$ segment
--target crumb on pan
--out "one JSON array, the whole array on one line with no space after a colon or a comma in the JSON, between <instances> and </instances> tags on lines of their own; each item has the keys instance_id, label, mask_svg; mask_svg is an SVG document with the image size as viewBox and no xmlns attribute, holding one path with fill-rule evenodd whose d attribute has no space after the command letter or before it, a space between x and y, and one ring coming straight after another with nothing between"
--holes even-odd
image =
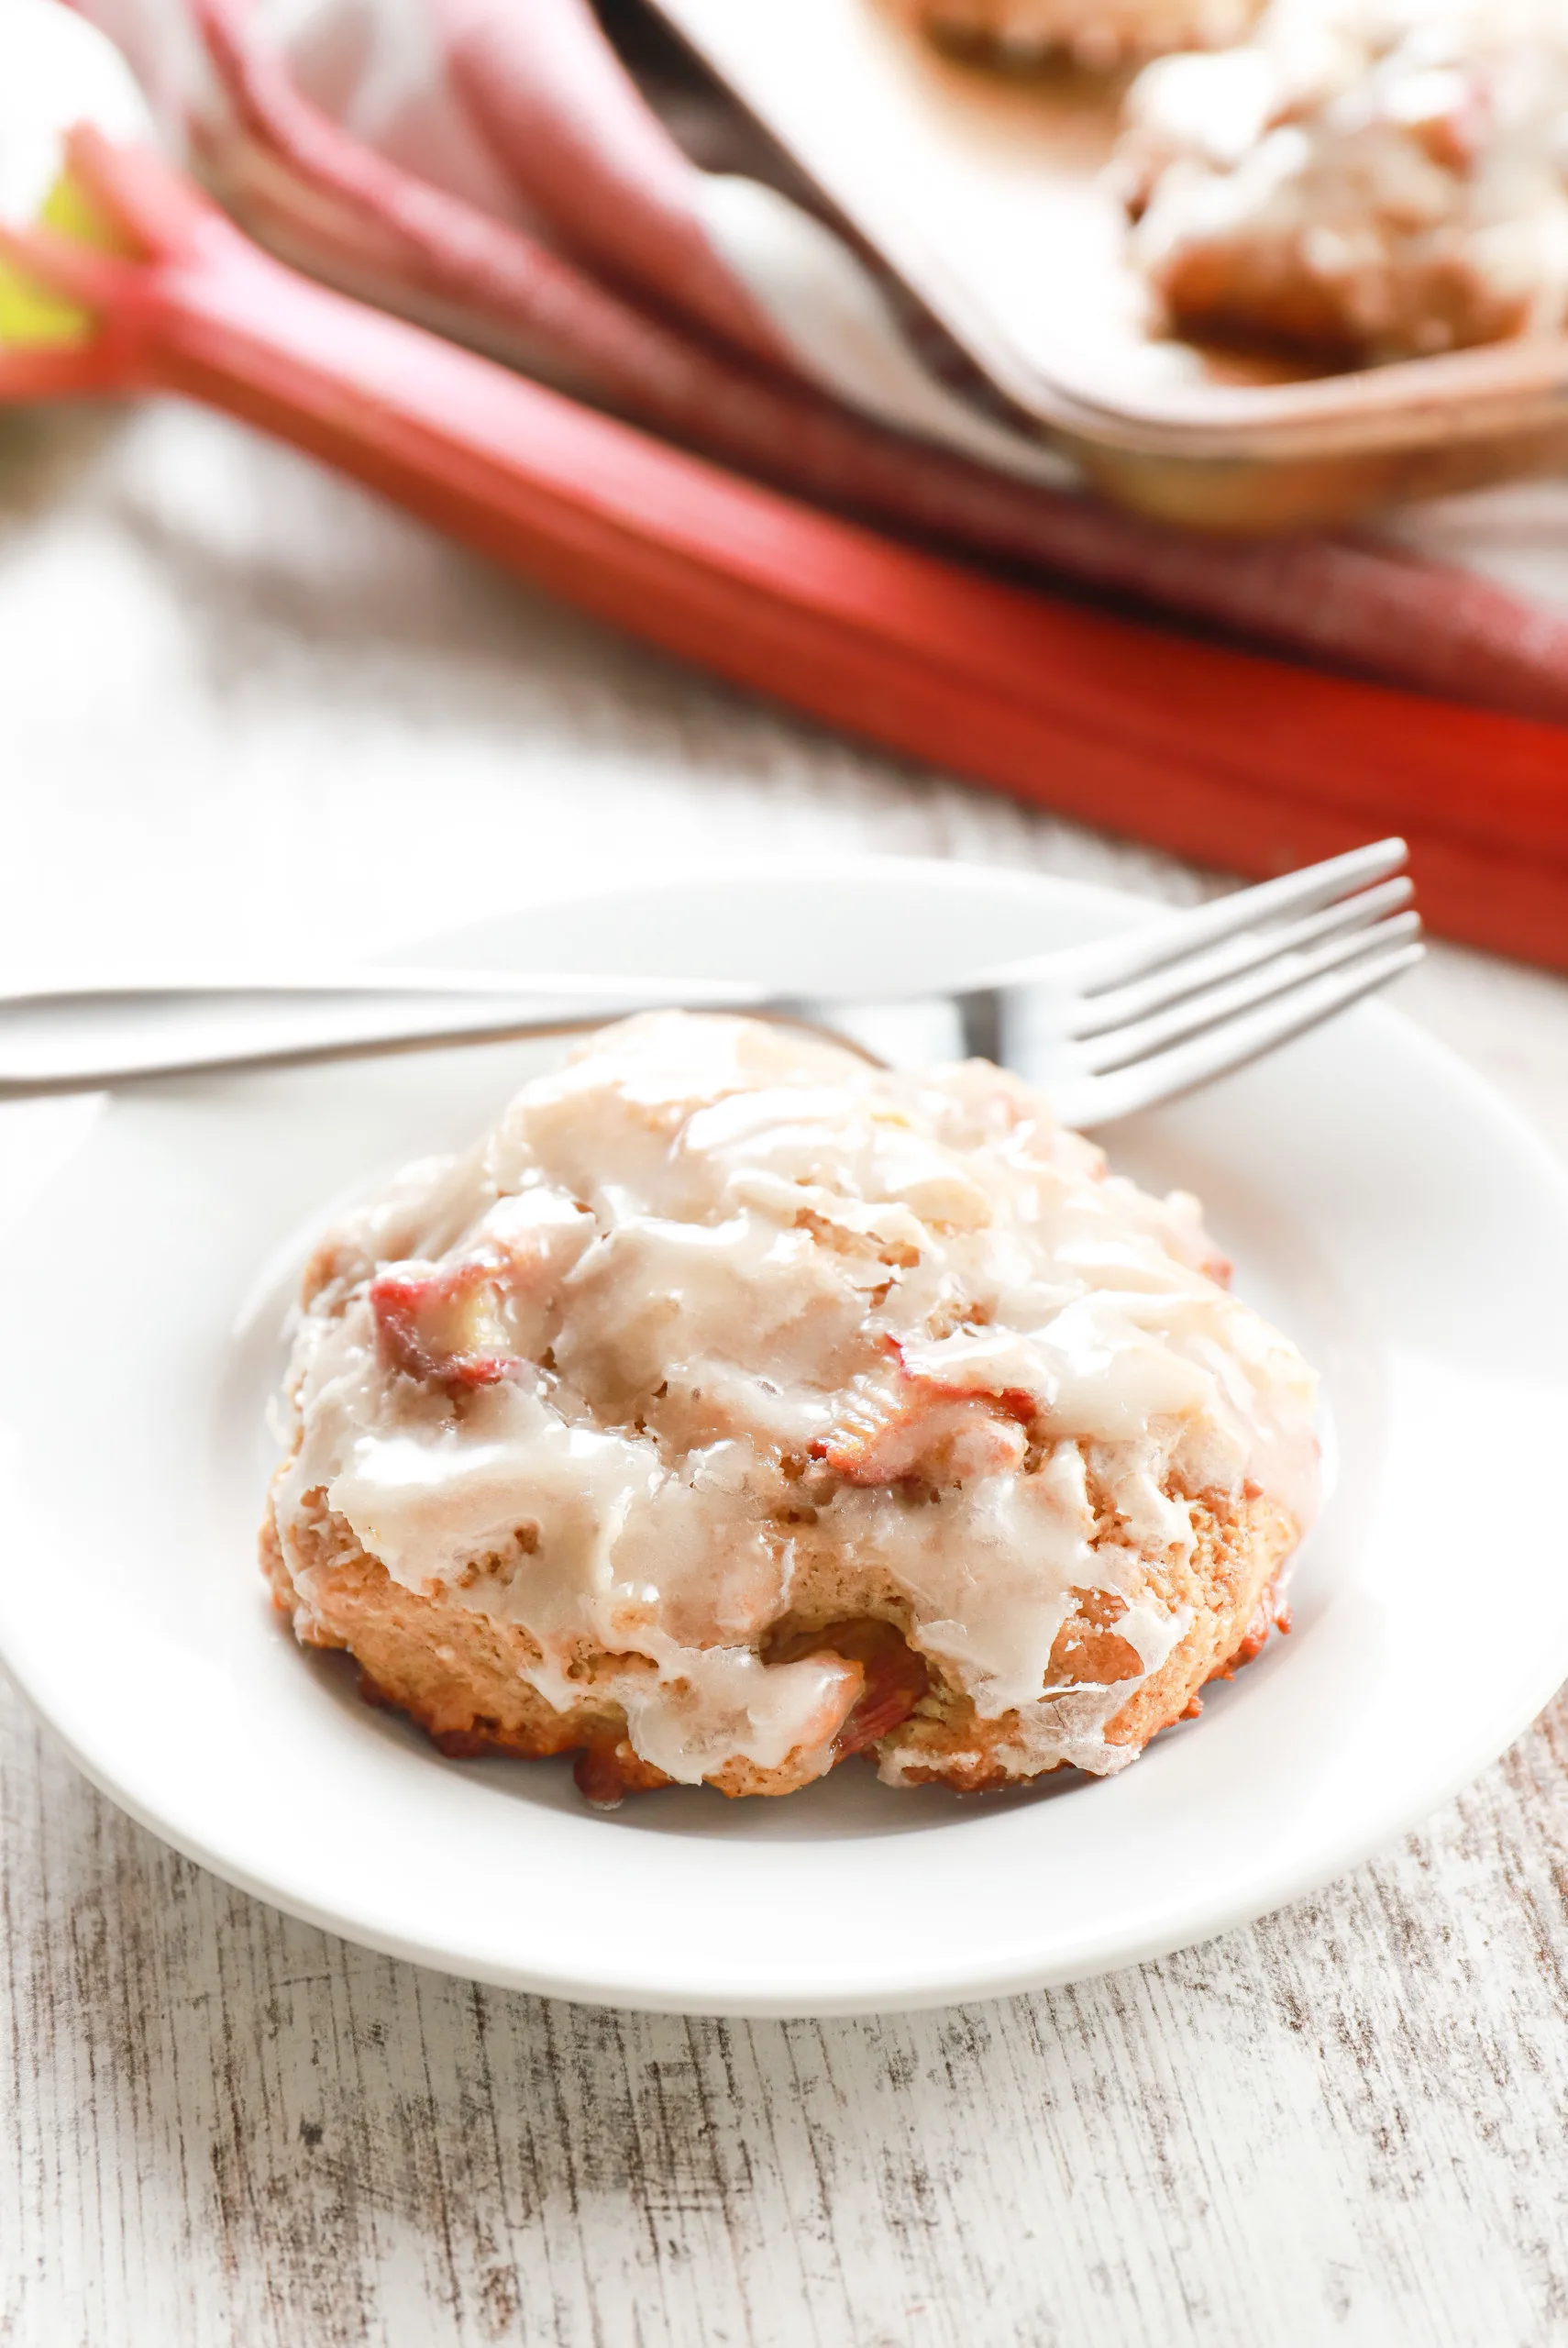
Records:
<instances>
[{"instance_id":1,"label":"crumb on pan","mask_svg":"<svg viewBox=\"0 0 1568 2348\"><path fill-rule=\"evenodd\" d=\"M1220 48L1245 38L1261 0L891 0L898 13L944 43L988 51L1003 59L1025 62L1064 53L1091 71L1101 72L1174 50Z\"/></svg>"}]
</instances>

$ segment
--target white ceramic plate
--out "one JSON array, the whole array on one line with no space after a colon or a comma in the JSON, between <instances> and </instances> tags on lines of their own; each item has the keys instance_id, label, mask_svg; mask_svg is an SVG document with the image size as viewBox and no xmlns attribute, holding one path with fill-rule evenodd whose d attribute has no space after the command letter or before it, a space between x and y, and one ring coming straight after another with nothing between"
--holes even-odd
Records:
<instances>
[{"instance_id":1,"label":"white ceramic plate","mask_svg":"<svg viewBox=\"0 0 1568 2348\"><path fill-rule=\"evenodd\" d=\"M335 1202L404 1157L469 1137L538 1056L497 1047L0 1112L6 1312L0 1355L0 1656L94 1780L168 1841L264 1899L376 1947L484 1979L587 1999L684 2010L805 2014L915 2006L1083 1977L1201 1938L1306 1892L1411 1824L1498 1753L1568 1673L1568 1570L1551 1513L1520 1518L1516 1495L1562 1449L1568 1409L1568 1186L1544 1150L1478 1080L1389 1009L1372 1005L1199 1098L1120 1130L1117 1157L1143 1180L1198 1189L1246 1292L1294 1333L1323 1371L1335 1492L1297 1571L1295 1631L1120 1778L978 1799L884 1789L857 1766L789 1800L729 1803L705 1789L642 1796L606 1818L580 1805L564 1763L447 1763L402 1722L359 1705L345 1665L300 1653L264 1601L253 1546L272 1448L263 1413L282 1366L281 1318L307 1238ZM738 871L543 907L446 945L464 959L732 972L834 991L916 981L1125 924L1148 909L1066 883L945 865L865 863L820 878L800 866Z\"/></svg>"}]
</instances>

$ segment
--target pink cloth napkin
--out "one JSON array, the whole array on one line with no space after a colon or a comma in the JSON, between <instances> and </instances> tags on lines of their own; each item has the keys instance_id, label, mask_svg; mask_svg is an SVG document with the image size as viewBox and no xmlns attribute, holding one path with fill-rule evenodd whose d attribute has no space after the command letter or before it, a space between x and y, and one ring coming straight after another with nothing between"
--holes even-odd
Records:
<instances>
[{"instance_id":1,"label":"pink cloth napkin","mask_svg":"<svg viewBox=\"0 0 1568 2348\"><path fill-rule=\"evenodd\" d=\"M311 273L449 334L757 476L898 532L1309 659L1443 694L1561 721L1568 717L1568 576L1561 491L1518 490L1397 516L1381 533L1242 544L1208 540L1118 514L1078 488L1059 457L1015 426L951 343L888 276L812 210L784 163L633 1L525 0L76 0L130 58L171 152L185 154L256 238Z\"/></svg>"}]
</instances>

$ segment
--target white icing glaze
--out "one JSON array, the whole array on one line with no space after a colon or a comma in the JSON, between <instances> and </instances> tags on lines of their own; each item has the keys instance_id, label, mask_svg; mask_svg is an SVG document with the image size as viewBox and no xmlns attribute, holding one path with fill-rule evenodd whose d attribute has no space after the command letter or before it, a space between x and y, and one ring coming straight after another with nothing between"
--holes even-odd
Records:
<instances>
[{"instance_id":1,"label":"white icing glaze","mask_svg":"<svg viewBox=\"0 0 1568 2348\"><path fill-rule=\"evenodd\" d=\"M1143 72L1129 94L1121 166L1142 216L1132 238L1135 259L1176 305L1362 346L1371 356L1419 353L1514 333L1556 329L1568 313L1568 20L1558 0L1273 0L1248 45L1221 54L1164 57Z\"/></svg>"},{"instance_id":2,"label":"white icing glaze","mask_svg":"<svg viewBox=\"0 0 1568 2348\"><path fill-rule=\"evenodd\" d=\"M295 1536L326 1503L396 1580L525 1627L543 1654L529 1679L558 1709L580 1697L583 1663L625 1711L635 1749L676 1779L696 1780L741 1757L767 1769L802 1751L823 1768L861 1681L833 1656L766 1663L756 1648L804 1588L822 1621L824 1572L849 1615L890 1591L913 1644L988 1718L1017 1711L1017 1754L1107 1770L1132 1757L1100 1733L1139 1683L1046 1689L1053 1643L1084 1589L1121 1594L1117 1631L1147 1674L1167 1656L1187 1618L1148 1602L1145 1564L1191 1552L1190 1493L1259 1485L1305 1526L1317 1489L1312 1378L1291 1346L1216 1283L1194 1200L1157 1201L1104 1172L1099 1151L1054 1124L1039 1095L984 1063L893 1076L816 1040L752 1022L660 1013L612 1028L518 1096L475 1151L413 1169L326 1243L326 1280L301 1318L290 1381L298 1445L275 1488L280 1538L308 1618L312 1568ZM1115 1524L1097 1536L1091 1482Z\"/></svg>"}]
</instances>

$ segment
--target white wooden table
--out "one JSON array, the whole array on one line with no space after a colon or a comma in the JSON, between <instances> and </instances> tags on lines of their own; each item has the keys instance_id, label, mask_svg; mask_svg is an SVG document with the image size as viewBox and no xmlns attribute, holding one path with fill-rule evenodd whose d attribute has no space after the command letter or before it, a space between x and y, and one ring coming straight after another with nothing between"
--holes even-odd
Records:
<instances>
[{"instance_id":1,"label":"white wooden table","mask_svg":"<svg viewBox=\"0 0 1568 2348\"><path fill-rule=\"evenodd\" d=\"M171 1855L95 1796L11 1697L1 1704L0 2341L11 2348L591 2348L1179 2347L1335 2342L1531 2348L1568 2335L1568 1701L1419 1834L1315 1899L1168 1961L1054 1994L910 2019L748 2025L601 2013L491 1992L379 1958L284 1919ZM1023 863L1181 896L1204 885L1178 868L866 754L709 686L509 586L307 466L172 407L127 418L0 419L0 669L6 884L0 980L131 951L309 947L320 904L367 951L574 872L671 866L690 851L855 847ZM1445 951L1405 991L1406 1006L1480 1063L1568 1151L1568 991L1556 980Z\"/></svg>"}]
</instances>

